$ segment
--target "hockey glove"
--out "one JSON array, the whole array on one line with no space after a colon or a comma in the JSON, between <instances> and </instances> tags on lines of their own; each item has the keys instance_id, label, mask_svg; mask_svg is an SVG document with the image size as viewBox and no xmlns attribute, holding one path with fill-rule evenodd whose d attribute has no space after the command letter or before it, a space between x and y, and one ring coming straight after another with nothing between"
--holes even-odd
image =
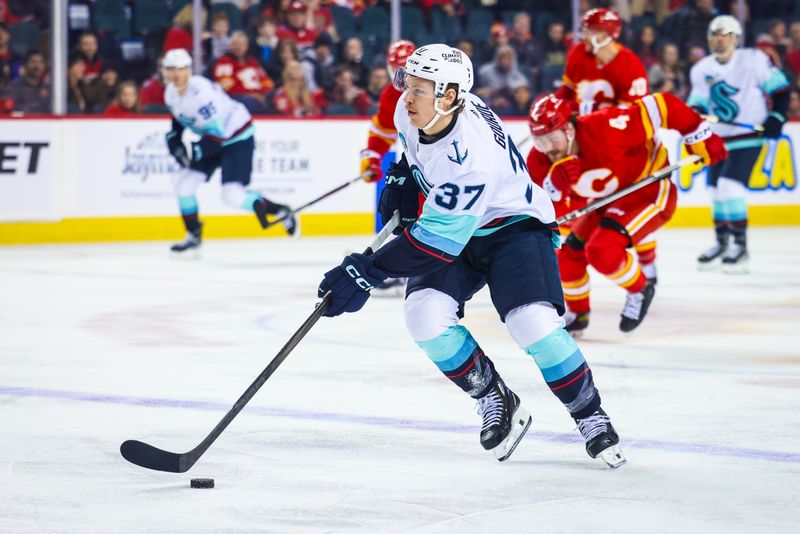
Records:
<instances>
[{"instance_id":1,"label":"hockey glove","mask_svg":"<svg viewBox=\"0 0 800 534\"><path fill-rule=\"evenodd\" d=\"M181 138L181 134L177 130L172 130L166 134L166 141L170 153L182 167L188 167L190 163L190 160Z\"/></svg>"},{"instance_id":2,"label":"hockey glove","mask_svg":"<svg viewBox=\"0 0 800 534\"><path fill-rule=\"evenodd\" d=\"M392 163L386 173L385 185L379 203L379 211L384 225L392 218L395 210L399 211L400 217L400 224L393 232L398 235L402 232L404 228L409 227L417 220L419 211L419 188L404 157L399 163Z\"/></svg>"},{"instance_id":3,"label":"hockey glove","mask_svg":"<svg viewBox=\"0 0 800 534\"><path fill-rule=\"evenodd\" d=\"M199 162L205 158L209 158L218 154L222 150L222 145L220 142L204 137L198 141L191 144L192 146L191 162L195 163Z\"/></svg>"},{"instance_id":4,"label":"hockey glove","mask_svg":"<svg viewBox=\"0 0 800 534\"><path fill-rule=\"evenodd\" d=\"M370 291L375 287L379 286L388 278L387 274L373 266L372 260L368 257L358 253L353 253L346 257L340 265L324 274L324 278L318 288L318 296L323 297L328 291L332 291L332 300L324 315L330 317L335 317L345 312L354 313L363 307L370 295Z\"/></svg>"},{"instance_id":5,"label":"hockey glove","mask_svg":"<svg viewBox=\"0 0 800 534\"><path fill-rule=\"evenodd\" d=\"M562 202L566 200L573 184L577 183L581 175L582 171L580 163L575 156L568 156L557 161L552 164L543 182L542 187L548 194L554 203Z\"/></svg>"},{"instance_id":6,"label":"hockey glove","mask_svg":"<svg viewBox=\"0 0 800 534\"><path fill-rule=\"evenodd\" d=\"M684 142L689 153L700 156L704 166L711 166L727 158L728 154L727 150L722 139L711 131L711 127L707 122L702 121L696 130L684 136Z\"/></svg>"},{"instance_id":7,"label":"hockey glove","mask_svg":"<svg viewBox=\"0 0 800 534\"><path fill-rule=\"evenodd\" d=\"M773 111L768 116L763 125L763 134L766 139L775 139L780 137L783 126L787 119L780 113Z\"/></svg>"},{"instance_id":8,"label":"hockey glove","mask_svg":"<svg viewBox=\"0 0 800 534\"><path fill-rule=\"evenodd\" d=\"M372 150L366 149L361 152L360 172L365 181L372 183L379 181L384 176L381 167L381 155Z\"/></svg>"}]
</instances>

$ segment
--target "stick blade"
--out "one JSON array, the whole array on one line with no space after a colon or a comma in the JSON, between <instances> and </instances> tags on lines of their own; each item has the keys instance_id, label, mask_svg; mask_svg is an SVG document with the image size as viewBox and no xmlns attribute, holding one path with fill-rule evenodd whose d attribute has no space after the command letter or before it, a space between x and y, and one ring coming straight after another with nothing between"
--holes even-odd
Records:
<instances>
[{"instance_id":1,"label":"stick blade","mask_svg":"<svg viewBox=\"0 0 800 534\"><path fill-rule=\"evenodd\" d=\"M127 461L144 468L165 472L182 473L188 470L193 464L186 465L188 462L182 460L183 455L174 453L160 449L136 440L127 440L121 444L120 449L121 454Z\"/></svg>"}]
</instances>

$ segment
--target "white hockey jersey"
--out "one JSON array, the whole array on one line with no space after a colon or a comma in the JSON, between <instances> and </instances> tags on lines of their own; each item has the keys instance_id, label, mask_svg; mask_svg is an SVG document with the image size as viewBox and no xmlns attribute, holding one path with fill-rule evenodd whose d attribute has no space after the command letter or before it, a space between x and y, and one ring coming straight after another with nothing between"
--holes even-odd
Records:
<instances>
[{"instance_id":1,"label":"white hockey jersey","mask_svg":"<svg viewBox=\"0 0 800 534\"><path fill-rule=\"evenodd\" d=\"M186 91L180 96L174 84L168 84L165 93L165 103L176 120L200 136L210 137L227 144L251 137L254 132L251 115L244 105L232 99L218 84L200 76L191 76Z\"/></svg>"},{"instance_id":2,"label":"white hockey jersey","mask_svg":"<svg viewBox=\"0 0 800 534\"><path fill-rule=\"evenodd\" d=\"M402 96L395 109L394 122L413 176L426 198L421 216L410 231L414 238L451 255L457 256L472 236L486 235L521 219L532 217L548 225L554 222L555 214L552 202L544 191L530 180L525 160L514 144L502 122L486 104L475 95L466 94L465 108L457 118L455 126L442 138L430 144L421 141L418 129L412 125Z\"/></svg>"},{"instance_id":3,"label":"white hockey jersey","mask_svg":"<svg viewBox=\"0 0 800 534\"><path fill-rule=\"evenodd\" d=\"M690 72L691 90L687 103L691 106L699 105L724 121L754 124L762 124L769 113L765 96L786 88L789 84L785 75L771 63L767 55L761 51L751 48L743 48L734 51L731 58L725 63L721 63L712 55L705 57L692 67ZM722 124L712 124L713 131L724 138L753 133L751 129Z\"/></svg>"}]
</instances>

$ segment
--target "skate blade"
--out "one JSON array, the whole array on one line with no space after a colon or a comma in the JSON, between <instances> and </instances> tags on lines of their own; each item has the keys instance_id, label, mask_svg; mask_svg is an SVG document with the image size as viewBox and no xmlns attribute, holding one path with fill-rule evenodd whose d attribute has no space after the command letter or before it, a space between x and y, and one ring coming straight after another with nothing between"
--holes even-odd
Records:
<instances>
[{"instance_id":1,"label":"skate blade","mask_svg":"<svg viewBox=\"0 0 800 534\"><path fill-rule=\"evenodd\" d=\"M704 263L697 262L697 267L698 271L704 272L713 271L720 269L721 265L721 261L718 259L710 262Z\"/></svg>"},{"instance_id":2,"label":"skate blade","mask_svg":"<svg viewBox=\"0 0 800 534\"><path fill-rule=\"evenodd\" d=\"M614 445L598 453L598 457L602 460L612 469L618 468L627 463L627 459L623 455L619 445Z\"/></svg>"},{"instance_id":3,"label":"skate blade","mask_svg":"<svg viewBox=\"0 0 800 534\"><path fill-rule=\"evenodd\" d=\"M509 458L531 425L533 420L528 411L519 406L513 416L513 421L511 430L508 436L492 450L497 460L502 462Z\"/></svg>"},{"instance_id":4,"label":"skate blade","mask_svg":"<svg viewBox=\"0 0 800 534\"><path fill-rule=\"evenodd\" d=\"M746 263L741 263L732 265L724 264L722 266L722 271L726 274L749 274L749 265Z\"/></svg>"},{"instance_id":5,"label":"skate blade","mask_svg":"<svg viewBox=\"0 0 800 534\"><path fill-rule=\"evenodd\" d=\"M199 248L186 251L170 251L170 258L174 260L181 261L197 261L202 259L202 252Z\"/></svg>"}]
</instances>

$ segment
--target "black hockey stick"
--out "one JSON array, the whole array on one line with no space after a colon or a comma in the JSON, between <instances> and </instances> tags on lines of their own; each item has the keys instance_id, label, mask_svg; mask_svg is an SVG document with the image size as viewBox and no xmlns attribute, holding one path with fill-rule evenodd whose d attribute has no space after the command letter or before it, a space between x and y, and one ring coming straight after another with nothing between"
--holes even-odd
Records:
<instances>
[{"instance_id":1,"label":"black hockey stick","mask_svg":"<svg viewBox=\"0 0 800 534\"><path fill-rule=\"evenodd\" d=\"M283 221L293 215L317 203L359 181L363 180L363 174L344 183L316 198L296 208L291 209L290 212L272 221L268 222L264 229L268 228Z\"/></svg>"},{"instance_id":2,"label":"black hockey stick","mask_svg":"<svg viewBox=\"0 0 800 534\"><path fill-rule=\"evenodd\" d=\"M137 440L127 440L121 444L120 451L123 457L130 462L142 467L159 471L181 473L188 471L214 442L258 391L323 315L330 305L332 294L329 290L311 314L267 366L202 442L193 449L185 453L175 453L166 451ZM382 244L399 224L399 213L395 212L394 216L384 227L364 253L369 255Z\"/></svg>"},{"instance_id":3,"label":"black hockey stick","mask_svg":"<svg viewBox=\"0 0 800 534\"><path fill-rule=\"evenodd\" d=\"M682 159L631 185L608 196L577 210L571 212L557 219L556 223L560 225L585 215L609 204L631 193L647 186L657 181L668 177L676 170L688 165L695 163L701 159L698 155L691 155Z\"/></svg>"}]
</instances>

